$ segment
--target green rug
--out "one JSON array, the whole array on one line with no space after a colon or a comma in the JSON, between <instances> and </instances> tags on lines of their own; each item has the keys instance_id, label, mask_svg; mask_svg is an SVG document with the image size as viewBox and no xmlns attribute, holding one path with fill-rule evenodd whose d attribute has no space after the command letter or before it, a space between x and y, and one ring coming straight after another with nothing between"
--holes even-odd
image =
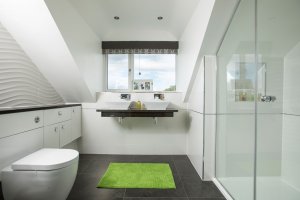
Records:
<instances>
[{"instance_id":1,"label":"green rug","mask_svg":"<svg viewBox=\"0 0 300 200\"><path fill-rule=\"evenodd\" d=\"M169 164L163 163L110 163L110 164L106 172L99 182L97 187L104 188L147 188L168 189L175 189L176 187L171 170Z\"/></svg>"}]
</instances>

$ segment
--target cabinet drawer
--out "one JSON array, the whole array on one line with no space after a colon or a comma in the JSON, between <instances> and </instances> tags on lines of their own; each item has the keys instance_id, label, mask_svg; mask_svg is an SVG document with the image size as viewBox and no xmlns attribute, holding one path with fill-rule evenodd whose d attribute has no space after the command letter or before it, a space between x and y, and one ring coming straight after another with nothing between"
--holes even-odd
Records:
<instances>
[{"instance_id":1,"label":"cabinet drawer","mask_svg":"<svg viewBox=\"0 0 300 200\"><path fill-rule=\"evenodd\" d=\"M13 135L19 133L38 128L43 126L43 111L30 111L32 112L28 112L16 113L0 115L0 138L1 138Z\"/></svg>"},{"instance_id":2,"label":"cabinet drawer","mask_svg":"<svg viewBox=\"0 0 300 200\"><path fill-rule=\"evenodd\" d=\"M65 121L70 120L71 116L71 108L60 108L58 109L53 109L45 110L44 113L44 123L45 125L49 125Z\"/></svg>"}]
</instances>

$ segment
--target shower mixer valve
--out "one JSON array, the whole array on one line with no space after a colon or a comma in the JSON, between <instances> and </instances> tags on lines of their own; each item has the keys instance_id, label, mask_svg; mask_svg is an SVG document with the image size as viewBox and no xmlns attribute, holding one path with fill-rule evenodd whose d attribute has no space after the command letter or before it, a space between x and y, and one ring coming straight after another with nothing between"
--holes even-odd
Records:
<instances>
[{"instance_id":1,"label":"shower mixer valve","mask_svg":"<svg viewBox=\"0 0 300 200\"><path fill-rule=\"evenodd\" d=\"M261 101L264 102L274 102L276 99L276 97L274 96L261 96Z\"/></svg>"}]
</instances>

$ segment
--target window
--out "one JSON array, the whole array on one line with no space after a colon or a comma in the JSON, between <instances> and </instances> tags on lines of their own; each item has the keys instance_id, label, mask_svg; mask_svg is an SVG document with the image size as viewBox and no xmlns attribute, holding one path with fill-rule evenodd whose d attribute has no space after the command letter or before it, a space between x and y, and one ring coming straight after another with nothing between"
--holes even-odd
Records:
<instances>
[{"instance_id":1,"label":"window","mask_svg":"<svg viewBox=\"0 0 300 200\"><path fill-rule=\"evenodd\" d=\"M126 54L108 54L107 65L107 89L110 90L128 90L129 88L129 84L128 80L129 76L128 70L129 62L128 55Z\"/></svg>"},{"instance_id":2,"label":"window","mask_svg":"<svg viewBox=\"0 0 300 200\"><path fill-rule=\"evenodd\" d=\"M176 73L175 75L176 67L176 54L107 54L107 89L111 91L113 90L126 91L176 91Z\"/></svg>"}]
</instances>

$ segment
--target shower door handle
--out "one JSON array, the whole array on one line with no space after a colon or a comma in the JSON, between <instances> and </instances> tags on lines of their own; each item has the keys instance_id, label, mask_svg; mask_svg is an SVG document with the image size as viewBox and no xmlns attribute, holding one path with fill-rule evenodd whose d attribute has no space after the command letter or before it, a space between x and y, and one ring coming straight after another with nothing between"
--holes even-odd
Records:
<instances>
[{"instance_id":1,"label":"shower door handle","mask_svg":"<svg viewBox=\"0 0 300 200\"><path fill-rule=\"evenodd\" d=\"M275 96L261 96L261 102L273 102L277 99L276 98Z\"/></svg>"}]
</instances>

